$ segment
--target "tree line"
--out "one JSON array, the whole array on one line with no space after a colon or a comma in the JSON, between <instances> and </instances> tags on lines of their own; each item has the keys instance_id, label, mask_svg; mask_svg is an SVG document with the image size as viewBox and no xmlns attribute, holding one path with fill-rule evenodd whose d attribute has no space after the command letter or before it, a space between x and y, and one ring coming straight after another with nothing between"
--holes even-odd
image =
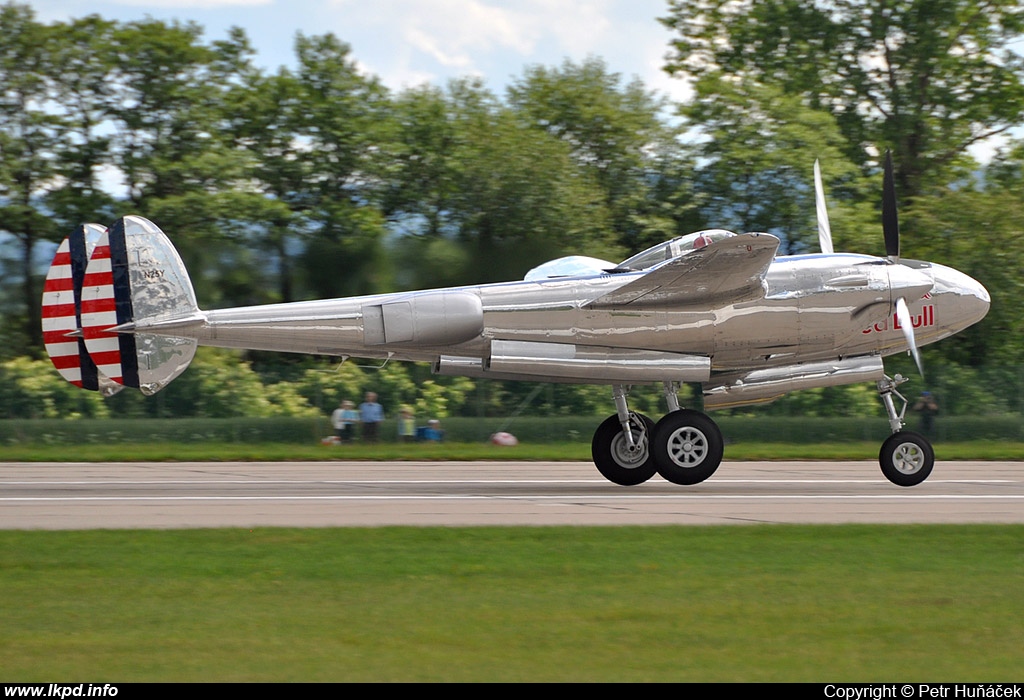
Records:
<instances>
[{"instance_id":1,"label":"tree line","mask_svg":"<svg viewBox=\"0 0 1024 700\"><path fill-rule=\"evenodd\" d=\"M985 322L924 352L928 384L943 391L951 411L1020 410L1022 344L1016 292L1021 284L1024 148L1011 134L1024 112L1024 64L1013 48L1023 21L1014 2L900 0L892 2L672 2L661 20L673 33L665 68L694 85L692 100L674 105L636 79L625 80L598 58L552 66L528 65L500 96L474 77L392 91L359 69L348 45L332 34L295 36L295 67L259 68L245 32L238 28L210 41L197 23L107 20L96 15L44 25L26 4L0 5L0 371L14 387L22 365L44 357L38 321L41 281L52 246L81 222L107 223L133 212L157 221L179 248L205 308L515 279L546 259L577 252L615 261L674 235L706 227L769 231L784 239L784 253L817 250L811 167L821 159L837 251L881 253L879 154L890 148L896 157L904 256L950 264L984 282L994 299ZM291 381L325 359L217 355L209 362L253 371L265 387L286 376ZM528 386L497 384L494 398L467 400L478 387L435 378L452 411L474 412L493 402L515 405L535 391ZM840 413L862 404L859 388L796 395L774 409ZM558 388L539 394L556 411L590 410L601 387ZM1001 134L1005 144L985 164L975 161L969 148ZM188 412L189 402L171 396L148 407L113 410ZM368 385L394 370L425 386L419 369L383 370ZM395 400L430 403L414 391L395 390ZM893 371L915 372L898 357Z\"/></svg>"}]
</instances>

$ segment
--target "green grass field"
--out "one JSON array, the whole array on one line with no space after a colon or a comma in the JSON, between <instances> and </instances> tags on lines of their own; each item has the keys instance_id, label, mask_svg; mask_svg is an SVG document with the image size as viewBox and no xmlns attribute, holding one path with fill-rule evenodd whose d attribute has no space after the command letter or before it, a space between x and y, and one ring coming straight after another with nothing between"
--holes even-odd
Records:
<instances>
[{"instance_id":1,"label":"green grass field","mask_svg":"<svg viewBox=\"0 0 1024 700\"><path fill-rule=\"evenodd\" d=\"M8 682L257 681L922 681L1013 681L1024 667L1024 526L750 526L730 527L259 529L164 531L0 531L0 679ZM482 444L348 446L163 443L138 445L5 447L3 461L428 459L589 460L589 444L575 443L498 447ZM727 459L875 459L876 443L823 445L739 444L728 447ZM938 444L938 459L1024 460L1024 445L1009 441Z\"/></svg>"},{"instance_id":2,"label":"green grass field","mask_svg":"<svg viewBox=\"0 0 1024 700\"><path fill-rule=\"evenodd\" d=\"M143 444L125 443L78 445L13 445L3 447L0 459L11 462L156 461L281 461L370 460L377 461L428 460L590 461L591 455L590 442L539 443L502 447L483 443L406 444L385 442L375 445L356 444L339 446L269 443L160 442ZM757 460L876 460L881 442L863 441L808 444L769 443L739 443L726 445L726 461ZM940 460L1024 460L1024 442L976 441L957 443L940 443L935 446L936 458Z\"/></svg>"},{"instance_id":3,"label":"green grass field","mask_svg":"<svg viewBox=\"0 0 1024 700\"><path fill-rule=\"evenodd\" d=\"M732 526L726 527L263 529L168 531L0 532L0 676L5 681L854 681L1018 681L1024 664L1024 526L965 526Z\"/></svg>"}]
</instances>

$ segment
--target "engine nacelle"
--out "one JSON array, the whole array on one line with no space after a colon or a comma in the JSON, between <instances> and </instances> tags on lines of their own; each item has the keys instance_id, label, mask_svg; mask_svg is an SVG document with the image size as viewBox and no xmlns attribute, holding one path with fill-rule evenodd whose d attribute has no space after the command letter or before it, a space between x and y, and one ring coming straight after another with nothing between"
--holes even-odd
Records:
<instances>
[{"instance_id":1,"label":"engine nacelle","mask_svg":"<svg viewBox=\"0 0 1024 700\"><path fill-rule=\"evenodd\" d=\"M489 359L476 357L441 356L433 367L436 374L519 380L596 384L651 383L666 381L693 382L706 382L710 375L710 357L624 348L588 346L572 344L523 341L493 340Z\"/></svg>"},{"instance_id":2,"label":"engine nacelle","mask_svg":"<svg viewBox=\"0 0 1024 700\"><path fill-rule=\"evenodd\" d=\"M745 373L728 374L715 377L715 385L704 389L704 407L707 411L772 401L791 391L826 386L834 386L879 380L885 376L882 359L878 355L830 361L815 362L761 369Z\"/></svg>"},{"instance_id":3,"label":"engine nacelle","mask_svg":"<svg viewBox=\"0 0 1024 700\"><path fill-rule=\"evenodd\" d=\"M476 338L483 330L483 309L479 295L466 291L443 291L413 295L405 299L362 307L365 345L419 344L424 345L454 345Z\"/></svg>"}]
</instances>

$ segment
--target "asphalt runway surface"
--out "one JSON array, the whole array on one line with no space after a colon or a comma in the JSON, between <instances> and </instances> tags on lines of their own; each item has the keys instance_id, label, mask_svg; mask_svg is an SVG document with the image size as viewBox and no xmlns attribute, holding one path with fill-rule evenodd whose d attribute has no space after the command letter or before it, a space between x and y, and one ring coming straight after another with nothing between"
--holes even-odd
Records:
<instances>
[{"instance_id":1,"label":"asphalt runway surface","mask_svg":"<svg viewBox=\"0 0 1024 700\"><path fill-rule=\"evenodd\" d=\"M938 462L930 478L918 487L904 488L889 484L873 461L857 462L724 462L712 479L693 487L676 486L657 477L637 487L620 487L603 480L591 463L521 462L89 463L0 463L0 529L181 528L295 526L303 527L408 525L415 526L707 524L798 523L1024 523L1024 462Z\"/></svg>"}]
</instances>

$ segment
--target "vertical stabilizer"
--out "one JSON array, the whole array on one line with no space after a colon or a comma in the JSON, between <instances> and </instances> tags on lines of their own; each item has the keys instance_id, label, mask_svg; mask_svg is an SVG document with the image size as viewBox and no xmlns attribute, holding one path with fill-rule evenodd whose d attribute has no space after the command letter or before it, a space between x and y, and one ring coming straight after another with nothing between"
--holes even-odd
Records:
<instances>
[{"instance_id":1,"label":"vertical stabilizer","mask_svg":"<svg viewBox=\"0 0 1024 700\"><path fill-rule=\"evenodd\" d=\"M142 217L128 216L120 219L101 236L89 259L82 291L81 329L87 351L101 373L122 385L138 388L146 394L154 394L185 370L195 353L196 341L189 339L109 330L141 319L160 320L189 316L198 312L194 292L182 261L167 236L153 223Z\"/></svg>"},{"instance_id":2,"label":"vertical stabilizer","mask_svg":"<svg viewBox=\"0 0 1024 700\"><path fill-rule=\"evenodd\" d=\"M46 277L42 302L42 326L45 349L58 372L69 382L84 389L99 391L107 396L115 394L123 387L99 371L89 355L81 334L81 292L83 288L88 260L97 242L106 230L102 225L82 224L60 244Z\"/></svg>"}]
</instances>

